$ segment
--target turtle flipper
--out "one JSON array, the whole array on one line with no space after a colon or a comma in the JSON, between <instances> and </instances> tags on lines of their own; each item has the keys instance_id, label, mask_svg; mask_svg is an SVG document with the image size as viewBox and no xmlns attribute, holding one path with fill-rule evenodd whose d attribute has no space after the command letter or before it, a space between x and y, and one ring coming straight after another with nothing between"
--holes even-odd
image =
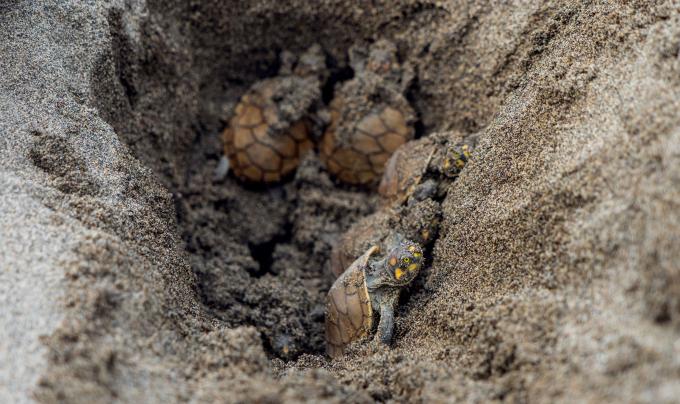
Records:
<instances>
[{"instance_id":1,"label":"turtle flipper","mask_svg":"<svg viewBox=\"0 0 680 404\"><path fill-rule=\"evenodd\" d=\"M383 302L380 307L380 319L377 330L376 335L376 340L385 345L390 345L393 337L394 331L394 304L391 298L389 302Z\"/></svg>"},{"instance_id":2,"label":"turtle flipper","mask_svg":"<svg viewBox=\"0 0 680 404\"><path fill-rule=\"evenodd\" d=\"M229 160L227 156L223 155L213 173L213 182L217 182L221 181L225 179L229 171Z\"/></svg>"}]
</instances>

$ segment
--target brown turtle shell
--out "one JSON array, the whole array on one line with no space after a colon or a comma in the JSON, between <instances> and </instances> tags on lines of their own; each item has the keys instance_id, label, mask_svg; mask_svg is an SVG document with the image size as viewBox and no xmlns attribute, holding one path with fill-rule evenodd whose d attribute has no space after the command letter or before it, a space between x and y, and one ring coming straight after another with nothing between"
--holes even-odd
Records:
<instances>
[{"instance_id":1,"label":"brown turtle shell","mask_svg":"<svg viewBox=\"0 0 680 404\"><path fill-rule=\"evenodd\" d=\"M418 139L407 143L398 149L391 157L386 164L384 173L379 186L378 191L384 202L391 203L401 203L409 197L420 182L437 148L436 143L429 138Z\"/></svg>"},{"instance_id":2,"label":"brown turtle shell","mask_svg":"<svg viewBox=\"0 0 680 404\"><path fill-rule=\"evenodd\" d=\"M356 259L371 246L380 244L389 234L393 230L390 221L392 213L386 210L380 210L372 214L361 219L352 225L336 242L331 250L330 263L331 270L336 277L338 277L347 270Z\"/></svg>"},{"instance_id":3,"label":"brown turtle shell","mask_svg":"<svg viewBox=\"0 0 680 404\"><path fill-rule=\"evenodd\" d=\"M285 176L295 170L299 163L300 156L312 148L312 143L309 137L309 129L305 120L300 120L283 129L275 129L281 126L279 120L278 107L272 99L274 81L264 81L244 95L236 107L235 112L223 134L225 155L229 158L230 167L238 178L249 181L270 183L279 181Z\"/></svg>"},{"instance_id":4,"label":"brown turtle shell","mask_svg":"<svg viewBox=\"0 0 680 404\"><path fill-rule=\"evenodd\" d=\"M342 181L349 184L364 185L376 182L382 175L385 164L395 150L413 137L414 133L412 126L408 124L406 113L388 105L380 105L359 119L352 132L343 139L339 138L338 130L346 103L342 96L337 96L330 104L330 124L326 130L320 144L320 156L328 171Z\"/></svg>"},{"instance_id":5,"label":"brown turtle shell","mask_svg":"<svg viewBox=\"0 0 680 404\"><path fill-rule=\"evenodd\" d=\"M352 342L367 336L371 331L373 324L373 313L366 283L365 271L369 258L379 250L377 246L373 246L354 262L334 283L327 295L325 325L327 348L327 354L332 358L337 358L343 354L346 346Z\"/></svg>"}]
</instances>

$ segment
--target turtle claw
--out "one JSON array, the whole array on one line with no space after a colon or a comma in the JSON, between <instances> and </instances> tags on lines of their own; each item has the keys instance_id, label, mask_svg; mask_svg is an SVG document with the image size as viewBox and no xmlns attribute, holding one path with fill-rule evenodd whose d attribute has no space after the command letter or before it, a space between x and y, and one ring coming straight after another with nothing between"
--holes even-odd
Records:
<instances>
[{"instance_id":1,"label":"turtle claw","mask_svg":"<svg viewBox=\"0 0 680 404\"><path fill-rule=\"evenodd\" d=\"M381 341L381 339L377 336L375 336L368 344L368 353L371 354L378 354L386 352L390 350L390 346Z\"/></svg>"},{"instance_id":2,"label":"turtle claw","mask_svg":"<svg viewBox=\"0 0 680 404\"><path fill-rule=\"evenodd\" d=\"M311 125L311 134L317 143L323 137L323 130L330 124L331 120L331 115L329 110L325 108L318 110L316 114L311 115L309 118Z\"/></svg>"},{"instance_id":3,"label":"turtle claw","mask_svg":"<svg viewBox=\"0 0 680 404\"><path fill-rule=\"evenodd\" d=\"M312 117L312 118L316 124L317 123L321 126L327 126L331 121L331 115L330 111L326 108L323 108L318 111L316 115Z\"/></svg>"},{"instance_id":4,"label":"turtle claw","mask_svg":"<svg viewBox=\"0 0 680 404\"><path fill-rule=\"evenodd\" d=\"M227 157L223 155L213 173L213 182L219 182L223 181L226 177L229 171L229 161Z\"/></svg>"}]
</instances>

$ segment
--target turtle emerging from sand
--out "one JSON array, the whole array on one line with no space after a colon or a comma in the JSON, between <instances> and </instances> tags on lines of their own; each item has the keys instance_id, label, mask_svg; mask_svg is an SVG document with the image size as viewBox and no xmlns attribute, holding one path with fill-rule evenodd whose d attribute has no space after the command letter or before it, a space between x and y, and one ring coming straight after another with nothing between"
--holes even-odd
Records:
<instances>
[{"instance_id":1,"label":"turtle emerging from sand","mask_svg":"<svg viewBox=\"0 0 680 404\"><path fill-rule=\"evenodd\" d=\"M343 354L347 345L369 335L373 329L375 317L379 316L375 340L383 344L390 345L394 330L394 311L398 301L400 291L416 277L423 263L423 251L419 245L398 235L386 246L387 255L380 257L380 248L376 246L371 247L348 268L335 282L328 293L326 307L326 319L325 326L326 332L327 352L330 357L337 358Z\"/></svg>"},{"instance_id":2,"label":"turtle emerging from sand","mask_svg":"<svg viewBox=\"0 0 680 404\"><path fill-rule=\"evenodd\" d=\"M398 63L396 46L392 42L385 40L380 40L373 44L368 52L359 47L353 47L350 51L350 62L355 72L355 77L336 89L336 94L330 105L330 123L321 140L319 150L321 159L330 173L345 183L360 185L368 185L376 183L382 175L385 164L395 150L414 137L415 113L403 95L414 76L410 65Z\"/></svg>"},{"instance_id":3,"label":"turtle emerging from sand","mask_svg":"<svg viewBox=\"0 0 680 404\"><path fill-rule=\"evenodd\" d=\"M313 45L297 60L289 51L281 54L282 66L278 76L262 80L256 83L244 94L235 108L233 116L223 134L225 155L216 173L216 178L222 178L230 167L237 178L245 181L270 183L278 181L295 170L303 154L312 149L311 133L315 128L313 117L317 106L321 103L321 88L326 78L327 73L323 51L319 45Z\"/></svg>"},{"instance_id":4,"label":"turtle emerging from sand","mask_svg":"<svg viewBox=\"0 0 680 404\"><path fill-rule=\"evenodd\" d=\"M470 136L466 139L458 138L448 138L439 134L433 134L426 138L413 141L398 149L387 162L384 173L378 188L378 192L386 204L395 203L402 203L413 196L420 200L425 195L432 191L431 186L432 182L422 181L427 171L436 171L437 177L451 179L457 178L471 157L472 149L476 141L476 137ZM432 165L437 168L430 167Z\"/></svg>"}]
</instances>

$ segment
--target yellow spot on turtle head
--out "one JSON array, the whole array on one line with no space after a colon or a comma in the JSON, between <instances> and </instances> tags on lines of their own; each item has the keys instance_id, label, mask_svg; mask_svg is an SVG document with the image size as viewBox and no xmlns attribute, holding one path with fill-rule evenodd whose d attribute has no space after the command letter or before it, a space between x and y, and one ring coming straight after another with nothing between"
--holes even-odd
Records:
<instances>
[{"instance_id":1,"label":"yellow spot on turtle head","mask_svg":"<svg viewBox=\"0 0 680 404\"><path fill-rule=\"evenodd\" d=\"M395 266L397 263L397 258L395 257L391 257L389 260L389 265L391 266Z\"/></svg>"},{"instance_id":2,"label":"yellow spot on turtle head","mask_svg":"<svg viewBox=\"0 0 680 404\"><path fill-rule=\"evenodd\" d=\"M415 247L417 246L412 245L408 247L408 250L413 253L414 252L415 252L417 248Z\"/></svg>"},{"instance_id":3,"label":"yellow spot on turtle head","mask_svg":"<svg viewBox=\"0 0 680 404\"><path fill-rule=\"evenodd\" d=\"M418 268L418 264L414 263L410 265L409 265L407 269L409 270L407 271L413 271L417 269Z\"/></svg>"},{"instance_id":4,"label":"yellow spot on turtle head","mask_svg":"<svg viewBox=\"0 0 680 404\"><path fill-rule=\"evenodd\" d=\"M421 257L422 255L423 254L419 252L415 252L413 255L415 256L413 257Z\"/></svg>"},{"instance_id":5,"label":"yellow spot on turtle head","mask_svg":"<svg viewBox=\"0 0 680 404\"><path fill-rule=\"evenodd\" d=\"M404 274L404 273L403 269L399 267L400 268L396 268L396 270L394 272L395 277L398 281Z\"/></svg>"}]
</instances>

